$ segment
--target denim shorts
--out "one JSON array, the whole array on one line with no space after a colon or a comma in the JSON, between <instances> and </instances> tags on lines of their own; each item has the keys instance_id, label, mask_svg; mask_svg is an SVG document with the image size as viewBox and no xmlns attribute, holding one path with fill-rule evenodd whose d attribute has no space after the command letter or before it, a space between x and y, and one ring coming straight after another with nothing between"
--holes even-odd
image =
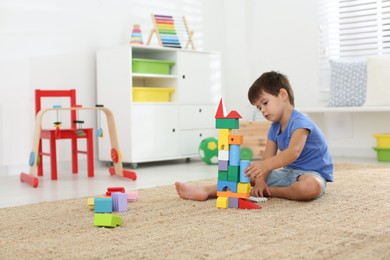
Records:
<instances>
[{"instance_id":1,"label":"denim shorts","mask_svg":"<svg viewBox=\"0 0 390 260\"><path fill-rule=\"evenodd\" d=\"M278 169L271 171L266 180L267 185L270 187L286 187L291 185L298 180L299 177L304 174L309 174L314 175L319 177L319 178L322 182L322 190L320 194L317 198L321 197L325 192L326 186L326 181L320 174L320 173L313 171L307 171L294 169L280 168L282 169Z\"/></svg>"}]
</instances>

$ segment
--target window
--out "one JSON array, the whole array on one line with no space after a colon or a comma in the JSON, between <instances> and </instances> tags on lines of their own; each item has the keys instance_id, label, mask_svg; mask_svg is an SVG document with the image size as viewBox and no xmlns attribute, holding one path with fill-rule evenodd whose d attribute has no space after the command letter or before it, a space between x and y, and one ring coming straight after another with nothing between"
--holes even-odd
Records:
<instances>
[{"instance_id":1,"label":"window","mask_svg":"<svg viewBox=\"0 0 390 260\"><path fill-rule=\"evenodd\" d=\"M390 54L390 0L318 0L320 31L320 65L321 85L323 90L329 87L326 80L329 70L329 59L364 57L374 55L383 55Z\"/></svg>"}]
</instances>

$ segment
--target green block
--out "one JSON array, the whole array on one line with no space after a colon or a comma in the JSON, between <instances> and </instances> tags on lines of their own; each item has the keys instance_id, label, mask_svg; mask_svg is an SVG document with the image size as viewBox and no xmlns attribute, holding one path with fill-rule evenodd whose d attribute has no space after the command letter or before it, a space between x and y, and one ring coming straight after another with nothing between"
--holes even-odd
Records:
<instances>
[{"instance_id":1,"label":"green block","mask_svg":"<svg viewBox=\"0 0 390 260\"><path fill-rule=\"evenodd\" d=\"M94 224L95 226L106 227L111 227L113 228L117 226L122 225L122 217L111 214L94 214Z\"/></svg>"},{"instance_id":2,"label":"green block","mask_svg":"<svg viewBox=\"0 0 390 260\"><path fill-rule=\"evenodd\" d=\"M228 181L226 180L228 180L228 172L226 171L218 171L218 180Z\"/></svg>"},{"instance_id":3,"label":"green block","mask_svg":"<svg viewBox=\"0 0 390 260\"><path fill-rule=\"evenodd\" d=\"M228 181L235 182L239 182L239 166L230 166L229 164L228 169Z\"/></svg>"},{"instance_id":4,"label":"green block","mask_svg":"<svg viewBox=\"0 0 390 260\"><path fill-rule=\"evenodd\" d=\"M216 121L216 128L219 129L239 129L239 119L233 118L217 118Z\"/></svg>"}]
</instances>

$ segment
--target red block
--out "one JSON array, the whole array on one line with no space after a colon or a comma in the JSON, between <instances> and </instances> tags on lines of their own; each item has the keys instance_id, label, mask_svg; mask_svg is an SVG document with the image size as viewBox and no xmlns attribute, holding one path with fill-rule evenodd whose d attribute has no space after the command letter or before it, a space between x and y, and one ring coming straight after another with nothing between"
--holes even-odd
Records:
<instances>
[{"instance_id":1,"label":"red block","mask_svg":"<svg viewBox=\"0 0 390 260\"><path fill-rule=\"evenodd\" d=\"M108 186L107 191L114 191L121 192L125 192L125 188L123 187L109 187Z\"/></svg>"},{"instance_id":2,"label":"red block","mask_svg":"<svg viewBox=\"0 0 390 260\"><path fill-rule=\"evenodd\" d=\"M260 209L263 208L259 205L251 201L245 199L239 198L238 203L238 208L245 209Z\"/></svg>"}]
</instances>

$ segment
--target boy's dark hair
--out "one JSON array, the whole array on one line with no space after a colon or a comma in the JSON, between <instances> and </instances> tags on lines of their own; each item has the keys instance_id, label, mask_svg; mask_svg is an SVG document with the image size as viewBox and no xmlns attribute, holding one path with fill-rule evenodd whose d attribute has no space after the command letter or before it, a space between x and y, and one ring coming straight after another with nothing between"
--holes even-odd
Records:
<instances>
[{"instance_id":1,"label":"boy's dark hair","mask_svg":"<svg viewBox=\"0 0 390 260\"><path fill-rule=\"evenodd\" d=\"M261 93L265 92L274 96L278 96L279 92L282 88L286 90L289 96L289 100L292 106L295 106L294 101L294 95L287 76L280 73L274 71L270 71L262 74L257 80L253 83L248 92L248 98L251 104L257 101Z\"/></svg>"}]
</instances>

